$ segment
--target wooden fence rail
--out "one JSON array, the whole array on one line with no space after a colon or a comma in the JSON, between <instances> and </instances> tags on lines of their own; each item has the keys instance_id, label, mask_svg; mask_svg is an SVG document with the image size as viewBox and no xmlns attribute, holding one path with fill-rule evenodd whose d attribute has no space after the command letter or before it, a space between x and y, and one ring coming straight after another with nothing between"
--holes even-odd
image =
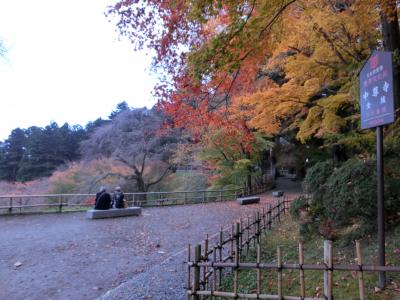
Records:
<instances>
[{"instance_id":1,"label":"wooden fence rail","mask_svg":"<svg viewBox=\"0 0 400 300\"><path fill-rule=\"evenodd\" d=\"M359 299L364 300L365 296L364 272L400 272L400 266L388 266L364 265L359 241L356 241L356 258L357 264L337 264L333 263L332 241L324 241L324 249L323 264L305 264L303 245L299 243L298 254L298 263L287 263L282 261L283 250L278 246L275 262L261 262L261 252L260 237L270 229L272 224L279 222L281 215L288 211L289 198L277 199L277 204L270 206L255 214L251 221L247 218L247 225L242 220L233 225L225 238L226 232L220 231L218 239L212 247L207 237L204 243L188 247L187 299L195 300L202 299L230 298L235 299L283 299L287 300L320 299L333 300L333 273L337 271L353 271L357 273ZM323 297L306 297L305 273L303 272L309 270L322 271L324 280ZM283 270L297 270L299 274L299 295L283 295ZM239 273L243 270L254 270L256 274L256 284L255 293L240 293L238 289L239 281ZM277 294L267 294L261 292L262 281L261 270L274 270L277 274ZM250 243L254 243L256 254L256 262L242 262L241 259L243 251L249 251ZM223 274L230 273L233 279L232 291L222 291L221 286ZM192 257L192 248L194 248L194 257Z\"/></svg>"},{"instance_id":2,"label":"wooden fence rail","mask_svg":"<svg viewBox=\"0 0 400 300\"><path fill-rule=\"evenodd\" d=\"M273 185L264 185L262 186L255 186L250 189L246 188L215 190L181 191L173 192L158 192L136 193L125 193L125 198L129 206L149 207L154 206L179 205L225 201L233 200L237 197L263 193L270 189ZM45 195L0 195L0 214L9 214L48 211L47 212L60 212L71 210L84 210L92 206L94 202L95 194L49 194Z\"/></svg>"}]
</instances>

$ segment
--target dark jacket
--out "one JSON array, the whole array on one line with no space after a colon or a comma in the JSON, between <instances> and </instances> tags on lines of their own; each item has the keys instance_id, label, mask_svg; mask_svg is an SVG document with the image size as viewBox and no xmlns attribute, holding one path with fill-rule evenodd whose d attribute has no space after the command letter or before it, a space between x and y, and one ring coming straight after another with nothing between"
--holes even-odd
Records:
<instances>
[{"instance_id":1,"label":"dark jacket","mask_svg":"<svg viewBox=\"0 0 400 300\"><path fill-rule=\"evenodd\" d=\"M118 208L124 208L124 196L123 192L114 192L112 198L113 207Z\"/></svg>"},{"instance_id":2,"label":"dark jacket","mask_svg":"<svg viewBox=\"0 0 400 300\"><path fill-rule=\"evenodd\" d=\"M111 197L109 193L105 192L100 192L96 194L96 196L95 209L100 210L107 210L111 208Z\"/></svg>"}]
</instances>

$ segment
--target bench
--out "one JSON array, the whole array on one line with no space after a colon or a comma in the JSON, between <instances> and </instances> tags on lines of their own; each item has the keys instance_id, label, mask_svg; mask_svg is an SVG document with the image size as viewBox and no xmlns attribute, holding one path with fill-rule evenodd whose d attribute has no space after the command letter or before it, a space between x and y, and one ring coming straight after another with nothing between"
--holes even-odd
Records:
<instances>
[{"instance_id":1,"label":"bench","mask_svg":"<svg viewBox=\"0 0 400 300\"><path fill-rule=\"evenodd\" d=\"M272 196L275 197L281 197L285 194L284 193L283 191L274 191L273 193L272 191Z\"/></svg>"},{"instance_id":2,"label":"bench","mask_svg":"<svg viewBox=\"0 0 400 300\"><path fill-rule=\"evenodd\" d=\"M259 203L260 199L260 197L254 196L248 196L250 197L245 197L237 198L237 202L242 205L257 203Z\"/></svg>"},{"instance_id":3,"label":"bench","mask_svg":"<svg viewBox=\"0 0 400 300\"><path fill-rule=\"evenodd\" d=\"M141 208L139 207L131 207L127 208L121 208L123 209L114 208L107 210L99 210L91 209L86 212L86 218L91 219L110 218L128 216L137 216L141 214Z\"/></svg>"}]
</instances>

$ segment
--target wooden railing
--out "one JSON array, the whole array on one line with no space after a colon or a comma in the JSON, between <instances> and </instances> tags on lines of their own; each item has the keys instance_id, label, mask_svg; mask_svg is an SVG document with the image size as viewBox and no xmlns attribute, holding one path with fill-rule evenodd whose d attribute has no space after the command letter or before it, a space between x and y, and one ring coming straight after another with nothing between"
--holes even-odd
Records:
<instances>
[{"instance_id":1,"label":"wooden railing","mask_svg":"<svg viewBox=\"0 0 400 300\"><path fill-rule=\"evenodd\" d=\"M127 193L125 193L125 198L129 206L138 206L142 207L191 204L233 200L240 196L246 196L252 194L258 194L263 193L272 188L271 183L270 185L256 186L251 189L241 188L235 189L213 190L182 191L170 192ZM36 212L63 212L68 211L85 210L89 207L93 207L95 194L48 194L46 195L0 195L0 214L8 214Z\"/></svg>"},{"instance_id":2,"label":"wooden railing","mask_svg":"<svg viewBox=\"0 0 400 300\"><path fill-rule=\"evenodd\" d=\"M218 238L212 246L208 236L203 243L195 246L193 253L191 244L188 248L187 273L186 287L187 291L187 299L195 300L202 299L222 299L226 298L239 299L257 299L314 300L333 299L333 290L335 286L332 273L340 271L351 271L356 272L358 284L358 298L362 300L366 299L364 276L365 272L400 272L400 266L380 266L363 264L360 242L356 241L356 264L334 264L332 241L324 241L323 264L304 264L304 256L303 245L299 243L298 256L298 261L294 263L283 262L282 248L278 247L276 253L276 262L261 262L261 246L260 239L263 233L267 232L275 222L279 222L282 214L286 213L288 207L289 199L285 198L277 200L277 205L271 205L255 214L251 222L249 218L246 222L241 221L231 226L230 233L222 230L217 234ZM323 275L323 296L312 297L306 294L305 274L307 270L321 271ZM299 271L298 282L299 289L298 295L283 295L283 270L295 270ZM250 294L239 290L239 271L252 270L256 273L255 288ZM262 281L262 270L272 270L276 272L277 294L267 293ZM243 251L249 252L249 247L252 243L256 253L256 258L254 262L242 262ZM223 279L229 273L233 279L230 291L223 290Z\"/></svg>"}]
</instances>

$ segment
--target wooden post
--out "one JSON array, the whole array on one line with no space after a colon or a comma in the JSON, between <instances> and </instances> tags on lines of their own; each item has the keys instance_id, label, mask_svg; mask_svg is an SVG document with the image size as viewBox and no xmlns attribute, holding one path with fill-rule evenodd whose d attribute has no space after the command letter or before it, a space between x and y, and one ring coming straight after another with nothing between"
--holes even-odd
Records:
<instances>
[{"instance_id":1,"label":"wooden post","mask_svg":"<svg viewBox=\"0 0 400 300\"><path fill-rule=\"evenodd\" d=\"M271 229L272 223L272 211L271 204L269 204L268 207L268 228Z\"/></svg>"},{"instance_id":2,"label":"wooden post","mask_svg":"<svg viewBox=\"0 0 400 300\"><path fill-rule=\"evenodd\" d=\"M301 243L299 243L299 256L300 274L300 294L302 298L305 298L305 284L304 269L303 271L302 266L304 263L304 259L303 244Z\"/></svg>"},{"instance_id":3,"label":"wooden post","mask_svg":"<svg viewBox=\"0 0 400 300\"><path fill-rule=\"evenodd\" d=\"M63 212L62 211L62 196L59 196L59 213Z\"/></svg>"},{"instance_id":4,"label":"wooden post","mask_svg":"<svg viewBox=\"0 0 400 300\"><path fill-rule=\"evenodd\" d=\"M360 271L358 271L358 278L359 292L360 300L365 300L365 296L364 279L363 275L362 266L363 263L362 256L360 243L357 239L356 243L356 247L357 263L359 266Z\"/></svg>"},{"instance_id":5,"label":"wooden post","mask_svg":"<svg viewBox=\"0 0 400 300\"><path fill-rule=\"evenodd\" d=\"M280 223L281 219L280 217L281 213L281 198L278 198L278 220Z\"/></svg>"},{"instance_id":6,"label":"wooden post","mask_svg":"<svg viewBox=\"0 0 400 300\"><path fill-rule=\"evenodd\" d=\"M257 292L256 290L257 295L257 299L258 299L260 294L261 294L261 269L259 268L257 268ZM261 261L261 247L259 242L257 245L257 265L259 265Z\"/></svg>"},{"instance_id":7,"label":"wooden post","mask_svg":"<svg viewBox=\"0 0 400 300\"><path fill-rule=\"evenodd\" d=\"M209 242L208 237L208 233L204 242L204 261L207 262L208 260L208 246ZM205 266L203 269L203 284L205 289L206 289L208 280L206 276L207 274L208 268Z\"/></svg>"},{"instance_id":8,"label":"wooden post","mask_svg":"<svg viewBox=\"0 0 400 300\"><path fill-rule=\"evenodd\" d=\"M265 233L266 228L265 215L266 217L265 210L265 209L266 208L262 207L262 215L261 217L263 221L263 229Z\"/></svg>"},{"instance_id":9,"label":"wooden post","mask_svg":"<svg viewBox=\"0 0 400 300\"><path fill-rule=\"evenodd\" d=\"M187 278L186 287L187 291L190 291L191 289L191 264L190 266L191 260L191 244L188 244L188 257L187 264L188 262ZM188 292L187 295L187 299L190 300L191 297Z\"/></svg>"},{"instance_id":10,"label":"wooden post","mask_svg":"<svg viewBox=\"0 0 400 300\"><path fill-rule=\"evenodd\" d=\"M231 247L230 252L230 256L232 256L232 261L234 257L233 255L234 253L234 249L235 235L235 231L234 231L235 229L234 224L232 224L231 229L230 243Z\"/></svg>"},{"instance_id":11,"label":"wooden post","mask_svg":"<svg viewBox=\"0 0 400 300\"><path fill-rule=\"evenodd\" d=\"M241 249L240 240L240 234L241 226L240 222L238 222L236 223L235 234L235 249L236 257L240 262L240 247Z\"/></svg>"},{"instance_id":12,"label":"wooden post","mask_svg":"<svg viewBox=\"0 0 400 300\"><path fill-rule=\"evenodd\" d=\"M211 286L211 292L212 300L215 300L214 291L218 290L217 289L217 271L215 267L213 266L212 265L212 270L213 278ZM216 255L217 251L217 247L213 247L213 256L212 260L214 264L216 261L217 256Z\"/></svg>"},{"instance_id":13,"label":"wooden post","mask_svg":"<svg viewBox=\"0 0 400 300\"><path fill-rule=\"evenodd\" d=\"M327 300L332 300L332 264L333 266L332 257L332 242L328 240L324 240L324 262L326 266L328 269L324 271L324 296L325 296Z\"/></svg>"},{"instance_id":14,"label":"wooden post","mask_svg":"<svg viewBox=\"0 0 400 300\"><path fill-rule=\"evenodd\" d=\"M223 258L223 250L222 246L223 240L223 230L221 226L220 230L219 239L219 262L222 262ZM222 277L222 269L220 266L218 269L218 283L219 287L221 285Z\"/></svg>"},{"instance_id":15,"label":"wooden post","mask_svg":"<svg viewBox=\"0 0 400 300\"><path fill-rule=\"evenodd\" d=\"M207 202L206 201L206 191L203 191L203 203Z\"/></svg>"},{"instance_id":16,"label":"wooden post","mask_svg":"<svg viewBox=\"0 0 400 300\"><path fill-rule=\"evenodd\" d=\"M260 242L260 236L261 232L260 227L260 214L259 209L256 213L256 241L257 239L256 243L259 244Z\"/></svg>"},{"instance_id":17,"label":"wooden post","mask_svg":"<svg viewBox=\"0 0 400 300\"><path fill-rule=\"evenodd\" d=\"M239 248L240 254L239 252L240 258L242 254L243 240L243 221L241 217L240 220L240 232L239 236L240 250Z\"/></svg>"},{"instance_id":18,"label":"wooden post","mask_svg":"<svg viewBox=\"0 0 400 300\"><path fill-rule=\"evenodd\" d=\"M282 260L281 247L278 246L277 251L277 261L278 271L277 269L278 275L278 298L279 300L283 300L282 289Z\"/></svg>"},{"instance_id":19,"label":"wooden post","mask_svg":"<svg viewBox=\"0 0 400 300\"><path fill-rule=\"evenodd\" d=\"M194 266L193 267L194 273L193 277L194 277L192 293L192 300L199 300L199 296L197 293L198 290L199 292L200 284L200 268L198 265L201 259L201 245L197 245L195 248Z\"/></svg>"},{"instance_id":20,"label":"wooden post","mask_svg":"<svg viewBox=\"0 0 400 300\"><path fill-rule=\"evenodd\" d=\"M236 223L236 227L234 233L235 247L234 264L235 262L234 275L234 290L235 298L233 299L237 299L238 287L238 268L240 260L239 253L239 239L240 223Z\"/></svg>"},{"instance_id":21,"label":"wooden post","mask_svg":"<svg viewBox=\"0 0 400 300\"><path fill-rule=\"evenodd\" d=\"M246 245L246 254L247 256L249 251L250 237L250 220L248 216L247 221L247 230Z\"/></svg>"},{"instance_id":22,"label":"wooden post","mask_svg":"<svg viewBox=\"0 0 400 300\"><path fill-rule=\"evenodd\" d=\"M222 193L222 191L220 191L219 194L220 201L222 202L223 198Z\"/></svg>"},{"instance_id":23,"label":"wooden post","mask_svg":"<svg viewBox=\"0 0 400 300\"><path fill-rule=\"evenodd\" d=\"M14 198L10 197L9 206L9 213L11 214L12 213L13 203L13 199Z\"/></svg>"}]
</instances>

